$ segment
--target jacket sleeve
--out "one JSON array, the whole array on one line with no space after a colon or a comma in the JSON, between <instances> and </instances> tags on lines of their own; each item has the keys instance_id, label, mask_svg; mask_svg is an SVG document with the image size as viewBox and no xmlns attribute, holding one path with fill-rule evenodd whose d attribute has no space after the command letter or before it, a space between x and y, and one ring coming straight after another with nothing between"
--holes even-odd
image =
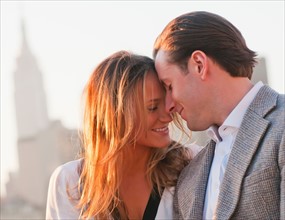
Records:
<instances>
[{"instance_id":1,"label":"jacket sleeve","mask_svg":"<svg viewBox=\"0 0 285 220\"><path fill-rule=\"evenodd\" d=\"M279 151L279 164L281 176L280 191L281 191L280 194L280 219L285 219L285 132L284 130L282 137L281 143Z\"/></svg>"}]
</instances>

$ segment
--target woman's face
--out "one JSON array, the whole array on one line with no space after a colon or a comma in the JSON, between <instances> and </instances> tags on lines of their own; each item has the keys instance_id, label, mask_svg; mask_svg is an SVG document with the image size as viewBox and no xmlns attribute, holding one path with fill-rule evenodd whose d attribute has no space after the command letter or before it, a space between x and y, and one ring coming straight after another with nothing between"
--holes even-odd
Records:
<instances>
[{"instance_id":1,"label":"woman's face","mask_svg":"<svg viewBox=\"0 0 285 220\"><path fill-rule=\"evenodd\" d=\"M142 146L149 147L161 148L166 147L171 143L171 139L170 139L168 126L172 119L171 115L165 111L165 93L164 89L159 80L156 74L152 71L147 73L145 80L145 101L144 106L146 113L146 118L139 119L141 124L146 126L139 135L137 140L137 144Z\"/></svg>"}]
</instances>

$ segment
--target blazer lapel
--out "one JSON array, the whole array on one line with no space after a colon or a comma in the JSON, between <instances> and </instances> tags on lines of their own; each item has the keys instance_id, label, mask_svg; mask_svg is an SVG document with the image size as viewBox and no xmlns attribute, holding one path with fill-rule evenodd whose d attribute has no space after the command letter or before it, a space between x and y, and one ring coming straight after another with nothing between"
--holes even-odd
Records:
<instances>
[{"instance_id":1,"label":"blazer lapel","mask_svg":"<svg viewBox=\"0 0 285 220\"><path fill-rule=\"evenodd\" d=\"M260 141L265 133L269 124L269 123L264 117L276 104L277 94L273 92L269 87L265 86L260 89L260 90L253 102L246 113L238 133L229 158L223 181L221 186L218 200L216 218L219 219L229 219L232 215L238 203L239 196L241 191L242 182L246 172L257 149ZM263 101L267 99L267 102Z\"/></svg>"},{"instance_id":2,"label":"blazer lapel","mask_svg":"<svg viewBox=\"0 0 285 220\"><path fill-rule=\"evenodd\" d=\"M190 163L187 172L183 173L181 178L183 178L180 185L177 190L179 208L184 220L185 219L202 219L203 213L204 201L207 183L215 148L215 141L211 141L205 148L205 152L200 152Z\"/></svg>"}]
</instances>

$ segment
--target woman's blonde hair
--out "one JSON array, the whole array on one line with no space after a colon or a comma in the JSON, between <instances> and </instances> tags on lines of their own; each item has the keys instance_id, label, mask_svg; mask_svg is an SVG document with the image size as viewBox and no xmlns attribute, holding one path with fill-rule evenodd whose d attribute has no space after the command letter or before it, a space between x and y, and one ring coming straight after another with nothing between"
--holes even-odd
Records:
<instances>
[{"instance_id":1,"label":"woman's blonde hair","mask_svg":"<svg viewBox=\"0 0 285 220\"><path fill-rule=\"evenodd\" d=\"M150 71L155 71L153 60L147 57L133 54L126 51L120 51L107 58L97 66L90 78L84 90L85 102L82 137L83 141L83 148L82 157L84 158L80 172L79 188L80 192L80 196L78 207L82 210L80 218L113 219L115 212L121 218L126 218L127 215L124 208L124 204L119 197L119 189L122 178L123 170L123 162L126 155L127 147L135 144L137 135L145 127L143 120L135 120L144 116L144 99L142 91L146 74ZM162 192L164 187L172 186L176 184L178 174L188 162L190 157L186 150L178 144L173 142L168 148L151 148L152 152L150 157L146 174L152 186L157 188L160 193Z\"/></svg>"}]
</instances>

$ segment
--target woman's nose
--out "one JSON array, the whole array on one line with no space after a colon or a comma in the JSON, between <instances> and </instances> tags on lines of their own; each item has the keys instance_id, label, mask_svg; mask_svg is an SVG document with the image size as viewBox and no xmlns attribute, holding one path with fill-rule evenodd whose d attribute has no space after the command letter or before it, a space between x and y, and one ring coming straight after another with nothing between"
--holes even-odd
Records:
<instances>
[{"instance_id":1,"label":"woman's nose","mask_svg":"<svg viewBox=\"0 0 285 220\"><path fill-rule=\"evenodd\" d=\"M172 121L173 119L172 114L168 112L164 109L163 109L160 116L160 121L166 123L168 123Z\"/></svg>"}]
</instances>

